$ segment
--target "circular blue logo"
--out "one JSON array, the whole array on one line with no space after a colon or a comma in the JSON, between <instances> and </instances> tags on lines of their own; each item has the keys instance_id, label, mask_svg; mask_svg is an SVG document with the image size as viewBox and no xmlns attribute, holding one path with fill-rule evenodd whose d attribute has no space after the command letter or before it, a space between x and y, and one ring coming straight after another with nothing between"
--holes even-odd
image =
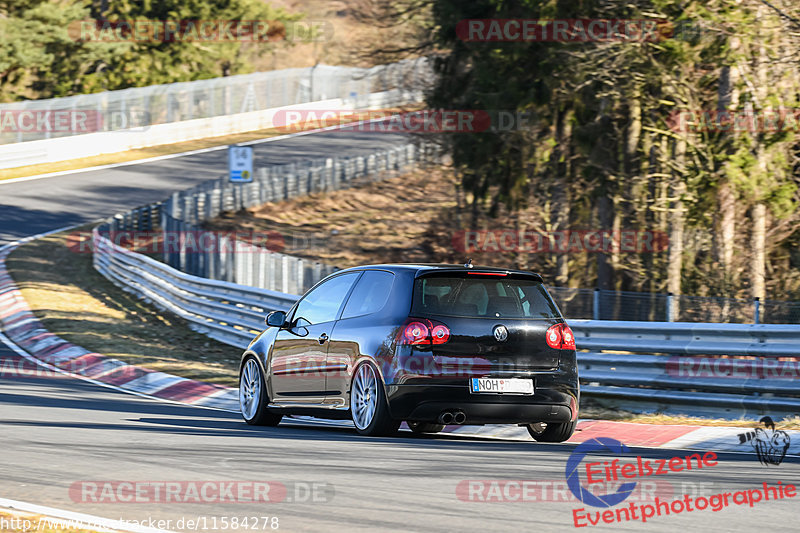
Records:
<instances>
[{"instance_id":1,"label":"circular blue logo","mask_svg":"<svg viewBox=\"0 0 800 533\"><path fill-rule=\"evenodd\" d=\"M628 498L636 486L637 482L621 483L616 492L603 495L596 495L587 488L582 485L578 470L585 456L591 452L599 452L620 455L629 453L628 447L613 438L599 437L580 443L567 460L565 473L567 484L574 496L583 503L597 507L610 507L618 504Z\"/></svg>"}]
</instances>

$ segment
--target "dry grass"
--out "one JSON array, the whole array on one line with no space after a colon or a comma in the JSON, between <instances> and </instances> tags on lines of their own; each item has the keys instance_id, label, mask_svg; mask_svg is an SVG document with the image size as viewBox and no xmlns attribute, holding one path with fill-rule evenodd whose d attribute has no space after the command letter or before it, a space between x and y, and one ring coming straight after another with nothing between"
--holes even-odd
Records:
<instances>
[{"instance_id":1,"label":"dry grass","mask_svg":"<svg viewBox=\"0 0 800 533\"><path fill-rule=\"evenodd\" d=\"M417 169L406 174L375 182L366 181L350 189L320 193L277 203L272 203L234 213L224 213L216 219L205 224L206 228L229 231L279 232L283 237L283 252L343 268L364 264L391 262L451 263L462 264L469 258L477 265L528 269L529 254L486 250L464 250L464 230L487 228L471 227L467 196L456 191L459 179L451 167L442 166ZM517 229L513 215L503 210L489 222L491 229ZM542 231L532 226L526 229ZM527 216L524 210L520 218Z\"/></svg>"},{"instance_id":2,"label":"dry grass","mask_svg":"<svg viewBox=\"0 0 800 533\"><path fill-rule=\"evenodd\" d=\"M356 188L325 193L319 193L278 203L270 203L250 210L224 214L206 225L210 228L228 231L276 231L284 235L284 252L344 268L367 263L428 261L441 256L429 245L431 232L450 233L449 213L456 205L454 192L456 183L454 176L442 169L432 168L377 182L367 182Z\"/></svg>"},{"instance_id":3,"label":"dry grass","mask_svg":"<svg viewBox=\"0 0 800 533\"><path fill-rule=\"evenodd\" d=\"M240 351L191 330L185 321L170 314L162 314L150 305L123 291L104 278L92 267L92 254L71 252L65 245L67 232L32 241L18 248L7 259L7 267L34 313L49 331L85 349L148 368L190 378L232 386L237 384L237 373ZM91 225L79 229L88 231Z\"/></svg>"},{"instance_id":4,"label":"dry grass","mask_svg":"<svg viewBox=\"0 0 800 533\"><path fill-rule=\"evenodd\" d=\"M371 67L381 62L371 51L381 45L401 48L415 44L413 37L408 34L408 27L404 25L388 28L382 27L360 20L355 16L358 9L368 4L335 0L270 0L272 6L285 8L288 12L305 14L305 21L313 21L315 27L323 28L328 33L320 34L321 40L317 42L300 42L287 46L279 46L269 53L254 60L255 68L261 70L309 67L318 63L365 67Z\"/></svg>"},{"instance_id":5,"label":"dry grass","mask_svg":"<svg viewBox=\"0 0 800 533\"><path fill-rule=\"evenodd\" d=\"M184 142L145 148L96 156L51 163L38 164L0 170L0 181L10 179L85 168L146 159L159 156L179 153L201 149L250 141L281 135L285 133L274 128L238 134L207 138Z\"/></svg>"}]
</instances>

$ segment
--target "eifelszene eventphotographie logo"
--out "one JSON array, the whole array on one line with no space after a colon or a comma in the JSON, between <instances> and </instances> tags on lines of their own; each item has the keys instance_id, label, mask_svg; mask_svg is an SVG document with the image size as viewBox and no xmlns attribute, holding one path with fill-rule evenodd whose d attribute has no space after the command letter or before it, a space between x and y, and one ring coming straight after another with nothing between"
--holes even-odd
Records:
<instances>
[{"instance_id":1,"label":"eifelszene eventphotographie logo","mask_svg":"<svg viewBox=\"0 0 800 533\"><path fill-rule=\"evenodd\" d=\"M582 484L579 472L584 459L590 452L599 452L609 454L621 455L630 453L627 447L615 439L603 437L599 437L585 441L577 446L567 461L565 474L568 487L575 497L583 503L597 507L610 507L620 503L630 496L636 486L636 482L622 483L615 492L606 494L596 494L586 485Z\"/></svg>"},{"instance_id":2,"label":"eifelszene eventphotographie logo","mask_svg":"<svg viewBox=\"0 0 800 533\"><path fill-rule=\"evenodd\" d=\"M774 422L769 416L764 416L759 422L763 424L764 428L759 427L749 432L743 433L738 435L741 444L748 442L751 444L756 452L760 462L764 465L780 465L784 458L790 446L790 437L784 430L776 430Z\"/></svg>"},{"instance_id":3,"label":"eifelszene eventphotographie logo","mask_svg":"<svg viewBox=\"0 0 800 533\"><path fill-rule=\"evenodd\" d=\"M715 452L690 453L683 457L679 456L653 459L645 458L640 455L626 457L630 452L624 444L612 438L598 437L584 442L577 446L567 461L565 473L567 485L576 498L585 504L597 507L612 507L626 500L634 490L639 480L685 471L699 470L717 465L717 456ZM593 461L587 459L587 455L595 453L601 455ZM616 487L616 492L601 493L603 486L610 489ZM581 469L585 471L585 484L580 475ZM619 456L610 460L603 459L609 455Z\"/></svg>"}]
</instances>

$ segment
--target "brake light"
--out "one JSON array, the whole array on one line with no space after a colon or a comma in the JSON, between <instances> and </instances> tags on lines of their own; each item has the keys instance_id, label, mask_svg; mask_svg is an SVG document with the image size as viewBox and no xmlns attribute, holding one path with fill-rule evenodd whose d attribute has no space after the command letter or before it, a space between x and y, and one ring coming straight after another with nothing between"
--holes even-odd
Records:
<instances>
[{"instance_id":1,"label":"brake light","mask_svg":"<svg viewBox=\"0 0 800 533\"><path fill-rule=\"evenodd\" d=\"M450 333L449 329L443 324L438 324L433 327L431 331L432 343L435 344L442 344L446 343L449 339Z\"/></svg>"},{"instance_id":2,"label":"brake light","mask_svg":"<svg viewBox=\"0 0 800 533\"><path fill-rule=\"evenodd\" d=\"M566 324L562 324L563 349L574 350L576 349L576 346L574 334L570 327Z\"/></svg>"},{"instance_id":3,"label":"brake light","mask_svg":"<svg viewBox=\"0 0 800 533\"><path fill-rule=\"evenodd\" d=\"M427 319L409 319L402 328L398 336L398 344L413 345L439 345L444 344L449 340L450 334L449 328L444 324L440 322Z\"/></svg>"},{"instance_id":4,"label":"brake light","mask_svg":"<svg viewBox=\"0 0 800 533\"><path fill-rule=\"evenodd\" d=\"M549 347L556 349L562 349L575 350L576 348L574 334L570 327L566 324L561 323L551 326L546 332L546 342Z\"/></svg>"},{"instance_id":5,"label":"brake light","mask_svg":"<svg viewBox=\"0 0 800 533\"><path fill-rule=\"evenodd\" d=\"M421 322L417 321L414 321L407 324L404 329L403 336L404 344L430 344L429 334L429 330L427 326Z\"/></svg>"},{"instance_id":6,"label":"brake light","mask_svg":"<svg viewBox=\"0 0 800 533\"><path fill-rule=\"evenodd\" d=\"M506 276L509 274L506 272L467 272L467 275L476 276Z\"/></svg>"}]
</instances>

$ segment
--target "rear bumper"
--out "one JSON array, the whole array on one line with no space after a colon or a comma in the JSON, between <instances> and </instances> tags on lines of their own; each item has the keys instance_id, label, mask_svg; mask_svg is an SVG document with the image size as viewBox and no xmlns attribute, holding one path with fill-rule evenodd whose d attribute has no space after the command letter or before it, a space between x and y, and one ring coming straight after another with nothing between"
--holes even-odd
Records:
<instances>
[{"instance_id":1,"label":"rear bumper","mask_svg":"<svg viewBox=\"0 0 800 533\"><path fill-rule=\"evenodd\" d=\"M475 394L470 391L468 379L462 378L451 385L437 384L390 385L386 387L390 413L396 419L426 422L437 422L440 414L446 411L462 411L466 416L466 424L470 424L556 422L566 422L577 419L579 398L578 380L558 380L564 375L550 374L535 377L535 393L531 395L501 394Z\"/></svg>"}]
</instances>

